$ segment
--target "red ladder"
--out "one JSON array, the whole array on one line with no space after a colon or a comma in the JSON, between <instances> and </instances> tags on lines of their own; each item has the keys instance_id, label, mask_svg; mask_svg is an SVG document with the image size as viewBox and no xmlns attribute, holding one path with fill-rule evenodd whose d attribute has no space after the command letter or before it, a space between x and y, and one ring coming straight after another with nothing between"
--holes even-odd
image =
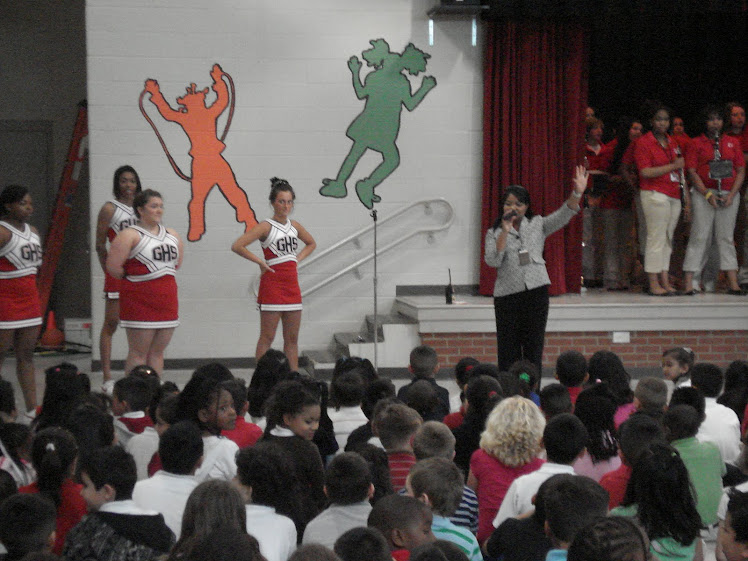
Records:
<instances>
[{"instance_id":1,"label":"red ladder","mask_svg":"<svg viewBox=\"0 0 748 561\"><path fill-rule=\"evenodd\" d=\"M45 242L43 260L38 276L38 287L42 310L46 317L49 300L55 275L62 251L65 233L69 218L73 198L78 186L81 169L87 155L88 147L87 102L84 100L79 103L78 113L66 162L62 175L56 200Z\"/></svg>"}]
</instances>

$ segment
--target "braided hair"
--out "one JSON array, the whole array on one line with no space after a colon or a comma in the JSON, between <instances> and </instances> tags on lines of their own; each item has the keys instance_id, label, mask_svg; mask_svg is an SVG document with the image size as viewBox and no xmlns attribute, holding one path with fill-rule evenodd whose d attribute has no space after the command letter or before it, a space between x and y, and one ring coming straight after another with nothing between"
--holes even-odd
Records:
<instances>
[{"instance_id":1,"label":"braided hair","mask_svg":"<svg viewBox=\"0 0 748 561\"><path fill-rule=\"evenodd\" d=\"M568 561L646 561L649 557L649 540L643 529L637 525L633 519L621 516L611 516L596 520L579 531L568 550Z\"/></svg>"}]
</instances>

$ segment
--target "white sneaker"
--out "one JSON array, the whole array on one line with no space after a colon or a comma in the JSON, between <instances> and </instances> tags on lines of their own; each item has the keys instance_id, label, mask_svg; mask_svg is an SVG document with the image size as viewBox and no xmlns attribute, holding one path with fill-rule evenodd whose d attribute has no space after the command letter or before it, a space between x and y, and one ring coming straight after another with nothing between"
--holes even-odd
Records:
<instances>
[{"instance_id":1,"label":"white sneaker","mask_svg":"<svg viewBox=\"0 0 748 561\"><path fill-rule=\"evenodd\" d=\"M36 408L33 409L21 414L17 418L17 422L24 425L29 426L37 416L37 412Z\"/></svg>"},{"instance_id":2,"label":"white sneaker","mask_svg":"<svg viewBox=\"0 0 748 561\"><path fill-rule=\"evenodd\" d=\"M102 392L109 396L113 395L114 382L115 383L113 379L109 379L102 384L101 389Z\"/></svg>"}]
</instances>

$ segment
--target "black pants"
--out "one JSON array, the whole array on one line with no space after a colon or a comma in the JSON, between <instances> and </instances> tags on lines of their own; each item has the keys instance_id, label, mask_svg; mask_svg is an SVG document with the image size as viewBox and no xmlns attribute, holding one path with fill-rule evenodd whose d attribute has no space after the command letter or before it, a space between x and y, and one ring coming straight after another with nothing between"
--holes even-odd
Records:
<instances>
[{"instance_id":1,"label":"black pants","mask_svg":"<svg viewBox=\"0 0 748 561\"><path fill-rule=\"evenodd\" d=\"M515 362L522 359L528 360L535 364L542 375L542 358L549 305L548 286L543 286L538 288L504 296L494 298L497 337L498 363L500 371L506 371Z\"/></svg>"}]
</instances>

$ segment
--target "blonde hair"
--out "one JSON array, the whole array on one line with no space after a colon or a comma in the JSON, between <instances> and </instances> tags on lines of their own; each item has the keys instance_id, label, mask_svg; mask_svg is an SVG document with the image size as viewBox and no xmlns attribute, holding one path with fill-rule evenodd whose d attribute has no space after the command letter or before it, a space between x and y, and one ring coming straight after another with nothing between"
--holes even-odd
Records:
<instances>
[{"instance_id":1,"label":"blonde hair","mask_svg":"<svg viewBox=\"0 0 748 561\"><path fill-rule=\"evenodd\" d=\"M517 396L501 400L487 417L485 432L481 435L480 448L508 467L518 467L528 463L536 457L541 448L541 440L545 426L545 418L540 410L531 400Z\"/></svg>"}]
</instances>

